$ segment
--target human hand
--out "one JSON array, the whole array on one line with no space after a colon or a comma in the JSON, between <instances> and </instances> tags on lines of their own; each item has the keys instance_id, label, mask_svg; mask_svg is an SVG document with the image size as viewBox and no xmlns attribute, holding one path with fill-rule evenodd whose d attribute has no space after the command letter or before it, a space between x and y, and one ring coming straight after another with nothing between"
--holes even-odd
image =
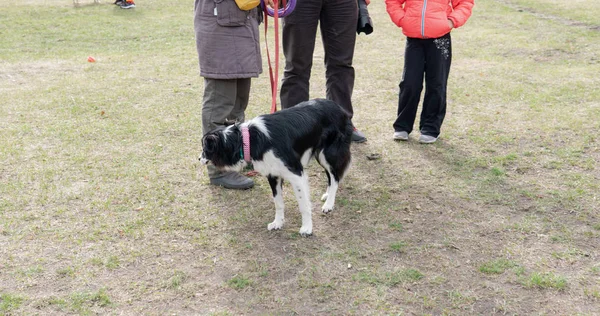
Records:
<instances>
[{"instance_id":1,"label":"human hand","mask_svg":"<svg viewBox=\"0 0 600 316\"><path fill-rule=\"evenodd\" d=\"M451 28L449 29L453 29L454 28L454 24L452 20L448 20L448 26Z\"/></svg>"},{"instance_id":2,"label":"human hand","mask_svg":"<svg viewBox=\"0 0 600 316\"><path fill-rule=\"evenodd\" d=\"M275 1L273 0L265 0L266 3L269 7L274 8L275 4ZM282 6L282 2L281 0L277 0L278 2L278 8L281 8Z\"/></svg>"}]
</instances>

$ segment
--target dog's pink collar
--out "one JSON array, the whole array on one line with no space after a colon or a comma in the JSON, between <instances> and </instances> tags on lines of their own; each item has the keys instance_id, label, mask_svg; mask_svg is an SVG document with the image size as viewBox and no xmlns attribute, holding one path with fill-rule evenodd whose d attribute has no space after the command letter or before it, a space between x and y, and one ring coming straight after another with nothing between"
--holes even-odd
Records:
<instances>
[{"instance_id":1,"label":"dog's pink collar","mask_svg":"<svg viewBox=\"0 0 600 316\"><path fill-rule=\"evenodd\" d=\"M250 162L251 157L250 156L250 143L249 130L247 125L242 125L241 128L242 135L243 149L243 158L246 162Z\"/></svg>"}]
</instances>

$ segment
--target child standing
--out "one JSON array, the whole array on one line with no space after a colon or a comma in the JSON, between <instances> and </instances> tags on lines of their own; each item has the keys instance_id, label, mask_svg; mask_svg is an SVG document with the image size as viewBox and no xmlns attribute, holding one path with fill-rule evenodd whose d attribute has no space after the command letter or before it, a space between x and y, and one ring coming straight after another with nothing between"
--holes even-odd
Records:
<instances>
[{"instance_id":1,"label":"child standing","mask_svg":"<svg viewBox=\"0 0 600 316\"><path fill-rule=\"evenodd\" d=\"M426 86L419 126L420 132L419 143L434 143L439 136L441 127L446 111L447 81L451 64L452 50L450 33L453 28L457 28L465 24L472 12L475 0L385 0L387 11L391 19L402 31L407 38L406 43L403 75L399 86L400 90L398 104L397 117L393 125L395 131L393 136L395 140L408 140L408 136L412 131L423 86L424 78Z\"/></svg>"}]
</instances>

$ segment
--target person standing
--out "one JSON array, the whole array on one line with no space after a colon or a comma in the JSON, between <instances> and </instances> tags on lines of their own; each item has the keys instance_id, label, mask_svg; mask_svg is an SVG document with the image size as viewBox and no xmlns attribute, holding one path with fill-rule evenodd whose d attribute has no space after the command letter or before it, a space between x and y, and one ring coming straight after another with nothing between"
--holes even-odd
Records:
<instances>
[{"instance_id":1,"label":"person standing","mask_svg":"<svg viewBox=\"0 0 600 316\"><path fill-rule=\"evenodd\" d=\"M262 12L259 7L244 11L239 8L234 0L195 0L194 13L194 25L196 44L199 60L200 74L204 79L204 91L202 105L202 127L203 135L227 122L243 122L245 118L245 113L248 103L252 77L258 77L262 72L262 62L260 50L258 25L262 19ZM250 179L237 172L228 172L217 170L213 165L207 165L210 184L224 187L230 189L250 189L255 183Z\"/></svg>"},{"instance_id":2,"label":"person standing","mask_svg":"<svg viewBox=\"0 0 600 316\"><path fill-rule=\"evenodd\" d=\"M281 86L280 97L282 109L289 108L301 102L309 100L309 82L310 78L317 31L319 24L323 43L326 84L326 98L335 102L344 108L351 118L353 117L352 95L355 77L355 72L352 64L355 46L358 14L358 4L356 0L298 0L292 13L283 18L282 47L286 62ZM352 137L353 142L363 142L368 139L355 127Z\"/></svg>"},{"instance_id":3,"label":"person standing","mask_svg":"<svg viewBox=\"0 0 600 316\"><path fill-rule=\"evenodd\" d=\"M407 37L406 42L403 74L400 84L397 118L393 124L394 132L393 139L406 141L413 128L424 80L426 85L419 125L420 132L419 143L433 143L438 139L446 111L447 82L452 59L451 30L463 26L471 15L475 0L385 0L387 11L393 23L402 29L403 34Z\"/></svg>"}]
</instances>

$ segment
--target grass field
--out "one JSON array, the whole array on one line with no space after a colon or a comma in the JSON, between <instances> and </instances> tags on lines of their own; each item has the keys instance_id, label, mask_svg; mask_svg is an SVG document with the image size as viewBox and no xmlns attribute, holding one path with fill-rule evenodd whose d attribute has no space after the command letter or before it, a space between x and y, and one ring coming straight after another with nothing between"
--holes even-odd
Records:
<instances>
[{"instance_id":1,"label":"grass field","mask_svg":"<svg viewBox=\"0 0 600 316\"><path fill-rule=\"evenodd\" d=\"M202 80L199 76L192 23L193 1L139 1L135 10L122 10L107 1L80 0L78 8L69 0L0 1L0 315L64 315L69 314L164 315L600 315L600 81L600 3L596 0L478 0L469 23L453 32L454 57L449 83L448 113L438 143L420 146L412 134L409 142L397 143L392 138L405 39L387 16L382 0L369 5L376 32L359 36L356 53L355 124L368 135L369 142L352 146L354 163L340 189L335 212L326 216L317 215L327 179L316 163L309 167L314 213L314 237L299 237L300 217L292 192L284 186L287 224L282 231L270 232L265 229L275 214L267 180L257 176L255 189L240 192L211 187L197 157L200 152ZM268 112L270 103L268 71L263 41L264 75L254 80L248 118ZM324 97L323 52L317 44L311 97ZM381 159L366 159L376 153Z\"/></svg>"}]
</instances>

